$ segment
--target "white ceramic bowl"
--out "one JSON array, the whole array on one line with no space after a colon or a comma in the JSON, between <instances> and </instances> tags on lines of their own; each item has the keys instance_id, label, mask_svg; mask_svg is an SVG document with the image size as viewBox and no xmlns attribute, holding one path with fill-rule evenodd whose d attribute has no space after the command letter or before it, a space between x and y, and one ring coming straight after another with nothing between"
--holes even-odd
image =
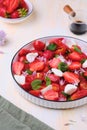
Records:
<instances>
[{"instance_id":1,"label":"white ceramic bowl","mask_svg":"<svg viewBox=\"0 0 87 130\"><path fill-rule=\"evenodd\" d=\"M14 61L16 61L18 54L19 51L23 48L27 49L27 48L31 47L30 48L32 47L32 42L28 42L30 43L26 44L19 50L17 52L14 56L11 63L11 73L15 84L15 88L17 88L18 92L25 98L33 103L34 103L41 106L49 108L60 109L64 109L77 107L83 105L87 103L87 97L85 97L78 99L70 101L52 101L37 97L32 95L27 92L22 88L20 86L17 82L14 77L14 75L12 71L12 65ZM76 41L81 48L83 52L87 53L87 42L86 42L82 40L71 37L65 36L47 36L49 37L39 38L41 39L37 39L35 40L40 40L45 42L46 41L50 40L52 38L60 38L62 37L68 40ZM69 45L69 44L67 41L68 45Z\"/></svg>"},{"instance_id":2,"label":"white ceramic bowl","mask_svg":"<svg viewBox=\"0 0 87 130\"><path fill-rule=\"evenodd\" d=\"M29 10L26 16L25 17L17 18L13 19L9 18L0 17L0 21L7 23L19 23L25 20L29 17L33 10L33 8L32 4L29 0L25 0L25 1L27 4L29 8Z\"/></svg>"}]
</instances>

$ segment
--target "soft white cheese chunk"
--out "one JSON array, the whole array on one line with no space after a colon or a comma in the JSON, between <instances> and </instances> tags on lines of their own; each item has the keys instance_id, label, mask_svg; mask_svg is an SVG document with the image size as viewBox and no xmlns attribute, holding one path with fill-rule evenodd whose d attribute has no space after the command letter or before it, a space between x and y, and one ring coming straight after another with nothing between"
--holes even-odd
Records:
<instances>
[{"instance_id":1,"label":"soft white cheese chunk","mask_svg":"<svg viewBox=\"0 0 87 130\"><path fill-rule=\"evenodd\" d=\"M21 75L14 75L14 77L18 83L22 85L25 84L25 76Z\"/></svg>"},{"instance_id":2,"label":"soft white cheese chunk","mask_svg":"<svg viewBox=\"0 0 87 130\"><path fill-rule=\"evenodd\" d=\"M33 62L38 55L37 51L36 53L28 53L26 56L26 58L30 63Z\"/></svg>"},{"instance_id":3,"label":"soft white cheese chunk","mask_svg":"<svg viewBox=\"0 0 87 130\"><path fill-rule=\"evenodd\" d=\"M52 85L48 85L47 87L41 90L42 95L43 94L49 90L53 89L52 88Z\"/></svg>"},{"instance_id":4,"label":"soft white cheese chunk","mask_svg":"<svg viewBox=\"0 0 87 130\"><path fill-rule=\"evenodd\" d=\"M63 76L63 72L61 70L54 68L52 68L51 71L57 76L62 77Z\"/></svg>"},{"instance_id":5,"label":"soft white cheese chunk","mask_svg":"<svg viewBox=\"0 0 87 130\"><path fill-rule=\"evenodd\" d=\"M82 64L82 68L87 68L87 60L84 60L86 61Z\"/></svg>"},{"instance_id":6,"label":"soft white cheese chunk","mask_svg":"<svg viewBox=\"0 0 87 130\"><path fill-rule=\"evenodd\" d=\"M67 84L65 87L64 92L69 95L70 95L76 91L77 90L77 86L76 86L72 84Z\"/></svg>"}]
</instances>

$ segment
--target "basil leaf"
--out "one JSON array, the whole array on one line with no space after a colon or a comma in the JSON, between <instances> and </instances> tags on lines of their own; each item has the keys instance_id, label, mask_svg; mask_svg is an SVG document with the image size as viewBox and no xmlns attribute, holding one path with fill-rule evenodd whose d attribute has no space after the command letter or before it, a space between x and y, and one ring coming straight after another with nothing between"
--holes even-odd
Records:
<instances>
[{"instance_id":1,"label":"basil leaf","mask_svg":"<svg viewBox=\"0 0 87 130\"><path fill-rule=\"evenodd\" d=\"M50 85L51 83L51 82L50 78L46 76L45 81L46 79L46 86Z\"/></svg>"},{"instance_id":2,"label":"basil leaf","mask_svg":"<svg viewBox=\"0 0 87 130\"><path fill-rule=\"evenodd\" d=\"M33 80L31 83L32 89L35 90L39 89L41 86L40 85L42 84L42 80L36 79L37 80Z\"/></svg>"},{"instance_id":3,"label":"basil leaf","mask_svg":"<svg viewBox=\"0 0 87 130\"><path fill-rule=\"evenodd\" d=\"M47 47L48 50L55 51L57 49L57 45L54 43L50 43Z\"/></svg>"},{"instance_id":4,"label":"basil leaf","mask_svg":"<svg viewBox=\"0 0 87 130\"><path fill-rule=\"evenodd\" d=\"M68 65L66 63L62 62L61 61L58 65L58 69L59 69L64 72L68 69Z\"/></svg>"},{"instance_id":5,"label":"basil leaf","mask_svg":"<svg viewBox=\"0 0 87 130\"><path fill-rule=\"evenodd\" d=\"M86 60L87 59L82 59L81 62L82 65Z\"/></svg>"},{"instance_id":6,"label":"basil leaf","mask_svg":"<svg viewBox=\"0 0 87 130\"><path fill-rule=\"evenodd\" d=\"M26 71L30 76L33 72L31 70L27 69Z\"/></svg>"},{"instance_id":7,"label":"basil leaf","mask_svg":"<svg viewBox=\"0 0 87 130\"><path fill-rule=\"evenodd\" d=\"M82 53L78 46L76 45L74 45L74 50L80 53Z\"/></svg>"}]
</instances>

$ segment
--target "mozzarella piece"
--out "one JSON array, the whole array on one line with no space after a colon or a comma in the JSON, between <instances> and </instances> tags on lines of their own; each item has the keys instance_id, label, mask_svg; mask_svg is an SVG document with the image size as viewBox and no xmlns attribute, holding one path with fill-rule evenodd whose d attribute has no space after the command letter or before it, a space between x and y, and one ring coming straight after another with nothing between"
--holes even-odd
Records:
<instances>
[{"instance_id":1,"label":"mozzarella piece","mask_svg":"<svg viewBox=\"0 0 87 130\"><path fill-rule=\"evenodd\" d=\"M33 62L38 55L37 51L36 53L28 53L26 56L26 58L30 63Z\"/></svg>"},{"instance_id":2,"label":"mozzarella piece","mask_svg":"<svg viewBox=\"0 0 87 130\"><path fill-rule=\"evenodd\" d=\"M87 68L87 60L85 60L85 61L82 65L83 68Z\"/></svg>"},{"instance_id":3,"label":"mozzarella piece","mask_svg":"<svg viewBox=\"0 0 87 130\"><path fill-rule=\"evenodd\" d=\"M61 55L58 56L58 58L62 61L60 62L65 62L66 61L64 57Z\"/></svg>"},{"instance_id":4,"label":"mozzarella piece","mask_svg":"<svg viewBox=\"0 0 87 130\"><path fill-rule=\"evenodd\" d=\"M52 88L52 85L48 85L47 87L41 90L42 95L43 94L49 90L53 89Z\"/></svg>"},{"instance_id":5,"label":"mozzarella piece","mask_svg":"<svg viewBox=\"0 0 87 130\"><path fill-rule=\"evenodd\" d=\"M64 92L69 95L70 95L76 91L77 90L77 86L76 86L72 84L67 84L65 87Z\"/></svg>"},{"instance_id":6,"label":"mozzarella piece","mask_svg":"<svg viewBox=\"0 0 87 130\"><path fill-rule=\"evenodd\" d=\"M18 83L22 85L25 84L25 76L21 75L14 75L15 78Z\"/></svg>"},{"instance_id":7,"label":"mozzarella piece","mask_svg":"<svg viewBox=\"0 0 87 130\"><path fill-rule=\"evenodd\" d=\"M63 76L63 72L61 70L54 68L51 69L53 73L57 76L62 77Z\"/></svg>"}]
</instances>

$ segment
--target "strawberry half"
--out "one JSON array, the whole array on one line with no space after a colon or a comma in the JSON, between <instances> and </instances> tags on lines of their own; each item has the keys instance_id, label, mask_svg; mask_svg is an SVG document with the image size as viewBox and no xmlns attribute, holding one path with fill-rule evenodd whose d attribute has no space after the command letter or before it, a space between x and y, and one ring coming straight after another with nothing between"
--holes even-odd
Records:
<instances>
[{"instance_id":1,"label":"strawberry half","mask_svg":"<svg viewBox=\"0 0 87 130\"><path fill-rule=\"evenodd\" d=\"M28 12L29 8L27 4L24 0L20 0L20 5L19 3L20 8L23 8L27 10Z\"/></svg>"}]
</instances>

